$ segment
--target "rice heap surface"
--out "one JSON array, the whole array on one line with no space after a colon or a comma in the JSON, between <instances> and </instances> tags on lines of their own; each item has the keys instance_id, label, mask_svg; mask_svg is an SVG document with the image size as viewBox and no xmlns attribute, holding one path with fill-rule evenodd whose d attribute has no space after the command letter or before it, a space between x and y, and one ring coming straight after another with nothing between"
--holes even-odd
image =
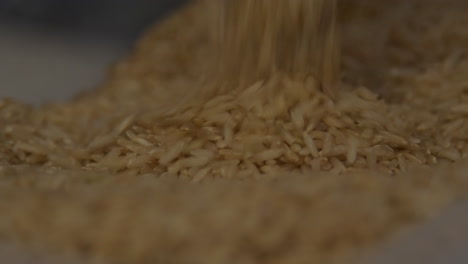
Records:
<instances>
[{"instance_id":1,"label":"rice heap surface","mask_svg":"<svg viewBox=\"0 0 468 264\"><path fill-rule=\"evenodd\" d=\"M424 218L465 193L468 187L468 111L468 19L464 0L389 1L354 0L345 2L340 15L342 46L342 75L334 96L323 92L324 81L311 75L296 75L280 71L248 84L221 83L206 66L219 43L213 40L212 17L206 14L206 3L194 3L151 31L141 40L133 53L113 68L107 81L99 90L63 104L51 104L37 108L10 100L0 101L0 232L2 239L54 252L84 255L98 261L118 263L345 263L367 246L374 244L401 226ZM351 9L361 15L348 18Z\"/></svg>"}]
</instances>

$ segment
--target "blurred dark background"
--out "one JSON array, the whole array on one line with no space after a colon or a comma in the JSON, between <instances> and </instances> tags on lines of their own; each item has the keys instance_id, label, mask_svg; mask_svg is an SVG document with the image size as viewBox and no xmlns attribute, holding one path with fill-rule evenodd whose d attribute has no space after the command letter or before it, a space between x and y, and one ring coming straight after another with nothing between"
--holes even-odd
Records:
<instances>
[{"instance_id":1,"label":"blurred dark background","mask_svg":"<svg viewBox=\"0 0 468 264\"><path fill-rule=\"evenodd\" d=\"M129 51L135 41L147 27L169 15L188 0L0 0L0 98L10 97L31 103L38 104L46 102L68 99L81 90L94 88L102 79L106 70L110 65Z\"/></svg>"},{"instance_id":2,"label":"blurred dark background","mask_svg":"<svg viewBox=\"0 0 468 264\"><path fill-rule=\"evenodd\" d=\"M0 0L0 12L1 22L18 23L48 30L63 31L72 31L83 34L99 34L106 37L113 38L119 38L123 40L130 41L140 33L145 27L156 19L160 19L182 4L185 0Z\"/></svg>"}]
</instances>

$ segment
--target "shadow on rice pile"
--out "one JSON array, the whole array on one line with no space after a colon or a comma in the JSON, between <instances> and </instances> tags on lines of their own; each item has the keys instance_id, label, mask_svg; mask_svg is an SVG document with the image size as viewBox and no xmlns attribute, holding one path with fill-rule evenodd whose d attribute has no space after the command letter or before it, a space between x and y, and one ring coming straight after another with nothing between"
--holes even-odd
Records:
<instances>
[{"instance_id":1,"label":"shadow on rice pile","mask_svg":"<svg viewBox=\"0 0 468 264\"><path fill-rule=\"evenodd\" d=\"M49 252L82 256L105 263L346 263L399 228L430 216L468 191L468 167L463 160L468 158L468 29L467 4L464 0L388 1L355 0L354 5L361 15L352 17L340 14L342 47L341 77L333 97L322 89L319 80L311 75L298 77L287 72L277 72L248 84L239 83L224 90L206 68L214 49L211 26L214 20L207 16L202 3L194 3L151 31L138 43L134 53L113 68L107 81L98 91L83 95L70 102L47 105L38 108L7 100L0 101L0 232L2 240Z\"/></svg>"}]
</instances>

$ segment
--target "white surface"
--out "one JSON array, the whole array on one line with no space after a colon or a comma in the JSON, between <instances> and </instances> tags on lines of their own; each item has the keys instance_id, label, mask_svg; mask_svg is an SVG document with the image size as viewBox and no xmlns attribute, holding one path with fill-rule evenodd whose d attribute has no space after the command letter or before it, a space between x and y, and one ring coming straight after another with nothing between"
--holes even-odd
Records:
<instances>
[{"instance_id":1,"label":"white surface","mask_svg":"<svg viewBox=\"0 0 468 264\"><path fill-rule=\"evenodd\" d=\"M7 26L0 26L0 98L11 97L23 101L36 104L46 102L68 99L81 90L94 88L105 76L106 69L124 53L119 43L106 42L95 38L87 38L61 35L34 31L22 28L14 28Z\"/></svg>"}]
</instances>

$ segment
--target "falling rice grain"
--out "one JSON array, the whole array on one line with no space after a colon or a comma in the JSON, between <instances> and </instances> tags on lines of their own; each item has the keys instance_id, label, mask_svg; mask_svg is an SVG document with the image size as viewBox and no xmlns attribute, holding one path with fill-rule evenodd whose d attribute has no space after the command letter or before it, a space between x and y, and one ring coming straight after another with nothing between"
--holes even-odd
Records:
<instances>
[{"instance_id":1,"label":"falling rice grain","mask_svg":"<svg viewBox=\"0 0 468 264\"><path fill-rule=\"evenodd\" d=\"M196 173L194 174L193 178L193 182L196 183L203 181L209 173L211 169L212 168L207 167L202 169L201 169Z\"/></svg>"},{"instance_id":2,"label":"falling rice grain","mask_svg":"<svg viewBox=\"0 0 468 264\"><path fill-rule=\"evenodd\" d=\"M167 151L164 155L163 154L159 160L159 163L164 166L166 166L175 159L181 154L185 146L185 142L181 141L179 142L178 142L170 148Z\"/></svg>"},{"instance_id":3,"label":"falling rice grain","mask_svg":"<svg viewBox=\"0 0 468 264\"><path fill-rule=\"evenodd\" d=\"M269 149L255 155L255 159L258 161L262 162L270 160L274 160L278 158L283 155L284 151L283 149Z\"/></svg>"},{"instance_id":4,"label":"falling rice grain","mask_svg":"<svg viewBox=\"0 0 468 264\"><path fill-rule=\"evenodd\" d=\"M357 158L359 144L359 140L355 137L354 136L350 136L348 137L347 152L347 156L346 154L347 161L346 161L348 165L351 165L355 163Z\"/></svg>"},{"instance_id":5,"label":"falling rice grain","mask_svg":"<svg viewBox=\"0 0 468 264\"><path fill-rule=\"evenodd\" d=\"M397 158L398 159L399 167L402 172L406 172L408 169L408 165L406 160L403 155L399 154Z\"/></svg>"},{"instance_id":6,"label":"falling rice grain","mask_svg":"<svg viewBox=\"0 0 468 264\"><path fill-rule=\"evenodd\" d=\"M449 148L451 149L446 149L439 152L438 155L439 157L448 159L452 161L459 161L461 158L460 152L454 148Z\"/></svg>"},{"instance_id":7,"label":"falling rice grain","mask_svg":"<svg viewBox=\"0 0 468 264\"><path fill-rule=\"evenodd\" d=\"M327 155L328 155L332 148L333 140L332 135L330 134L326 134L325 137L323 144L323 148L322 149L321 154L326 156Z\"/></svg>"},{"instance_id":8,"label":"falling rice grain","mask_svg":"<svg viewBox=\"0 0 468 264\"><path fill-rule=\"evenodd\" d=\"M313 139L305 132L303 134L303 139L310 154L315 158L319 157L319 153L316 145Z\"/></svg>"}]
</instances>

